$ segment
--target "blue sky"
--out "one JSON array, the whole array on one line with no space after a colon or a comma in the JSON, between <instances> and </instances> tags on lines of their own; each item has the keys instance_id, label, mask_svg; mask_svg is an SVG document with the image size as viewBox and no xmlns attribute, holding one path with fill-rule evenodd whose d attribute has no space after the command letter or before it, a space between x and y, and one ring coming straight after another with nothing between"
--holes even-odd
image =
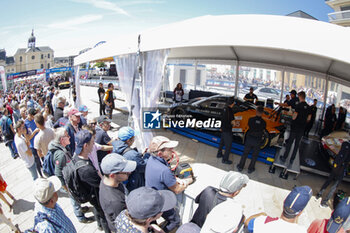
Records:
<instances>
[{"instance_id":1,"label":"blue sky","mask_svg":"<svg viewBox=\"0 0 350 233\"><path fill-rule=\"evenodd\" d=\"M50 46L55 52L55 56L65 56L77 54L82 49L94 46L98 41L106 40L123 35L142 31L149 28L190 18L206 15L241 14L265 14L284 15L299 10L303 11L322 21L328 22L327 14L334 11L322 0L204 0L79 0L0 0L2 11L0 18L0 48L5 48L8 56L14 54L18 48L27 48L27 41L33 27L37 41L37 46Z\"/></svg>"}]
</instances>

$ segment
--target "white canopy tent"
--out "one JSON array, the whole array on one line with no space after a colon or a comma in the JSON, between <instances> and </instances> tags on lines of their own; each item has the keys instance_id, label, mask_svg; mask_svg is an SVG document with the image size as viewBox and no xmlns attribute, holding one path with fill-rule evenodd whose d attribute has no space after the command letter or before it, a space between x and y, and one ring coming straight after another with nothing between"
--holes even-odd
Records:
<instances>
[{"instance_id":1,"label":"white canopy tent","mask_svg":"<svg viewBox=\"0 0 350 233\"><path fill-rule=\"evenodd\" d=\"M179 59L195 59L239 61L241 65L256 63L265 67L280 68L284 67L294 70L303 70L307 72L312 72L324 75L328 74L332 80L350 85L350 29L332 24L314 20L285 16L263 15L225 15L223 16L205 16L163 26L142 32L140 48L141 52L163 49L170 49L168 59L174 58ZM110 41L75 58L75 65L114 56L137 52L137 34L119 38L114 41Z\"/></svg>"},{"instance_id":2,"label":"white canopy tent","mask_svg":"<svg viewBox=\"0 0 350 233\"><path fill-rule=\"evenodd\" d=\"M350 29L321 21L285 16L262 15L226 15L222 16L204 16L147 30L139 34L125 36L101 45L75 58L75 65L79 65L84 63L113 57L117 60L121 57L138 53L138 35L141 39L139 47L141 53L145 54L151 51L167 50L168 52L164 59L189 59L205 61L212 61L229 63L236 66L237 73L240 66L253 66L281 70L284 77L284 71L297 72L314 75L329 81L334 81L350 87ZM236 84L239 79L236 74ZM238 91L236 85L235 96ZM156 77L160 81L162 77Z\"/></svg>"}]
</instances>

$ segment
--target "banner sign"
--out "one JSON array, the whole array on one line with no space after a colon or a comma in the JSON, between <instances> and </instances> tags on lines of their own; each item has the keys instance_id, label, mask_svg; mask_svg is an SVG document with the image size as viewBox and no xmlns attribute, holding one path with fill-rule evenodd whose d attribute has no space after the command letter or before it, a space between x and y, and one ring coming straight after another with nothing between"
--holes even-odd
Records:
<instances>
[{"instance_id":1,"label":"banner sign","mask_svg":"<svg viewBox=\"0 0 350 233\"><path fill-rule=\"evenodd\" d=\"M51 73L62 72L71 71L74 69L71 67L62 67L58 68L54 68L48 69L47 68L46 73Z\"/></svg>"},{"instance_id":2,"label":"banner sign","mask_svg":"<svg viewBox=\"0 0 350 233\"><path fill-rule=\"evenodd\" d=\"M7 80L9 80L25 77L35 75L37 74L37 70L29 70L31 71L27 71L18 73L9 74L7 77Z\"/></svg>"},{"instance_id":3,"label":"banner sign","mask_svg":"<svg viewBox=\"0 0 350 233\"><path fill-rule=\"evenodd\" d=\"M5 70L3 66L0 66L0 72L2 84L4 92L8 91L7 90L7 86L6 79Z\"/></svg>"}]
</instances>

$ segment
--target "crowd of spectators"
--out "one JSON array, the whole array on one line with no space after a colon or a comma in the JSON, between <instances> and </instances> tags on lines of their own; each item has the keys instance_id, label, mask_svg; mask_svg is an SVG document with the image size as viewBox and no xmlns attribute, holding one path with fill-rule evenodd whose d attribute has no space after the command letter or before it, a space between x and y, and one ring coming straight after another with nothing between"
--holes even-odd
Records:
<instances>
[{"instance_id":1,"label":"crowd of spectators","mask_svg":"<svg viewBox=\"0 0 350 233\"><path fill-rule=\"evenodd\" d=\"M307 205L312 195L312 190L309 186L295 187L285 199L281 216L276 218L263 213L248 217L245 214L241 204L235 198L249 182L249 177L238 172L228 172L222 178L218 188L210 186L201 191L195 200L198 205L190 223L182 224L179 212L183 193L194 181L193 177L179 178L172 171L169 163L179 142L162 136L153 137L147 151L143 153L132 147L136 136L134 129L126 126L119 129L117 137L110 137L108 133L111 123L110 117L103 115L97 118L90 117L87 106L74 107L52 87L42 85L30 86L20 85L1 97L3 102L3 116L0 123L3 131L8 129L9 133L5 141L14 159L21 158L33 179L34 195L36 200L33 230L37 232L48 232L71 233L77 232L75 226L58 203L58 193L62 192L69 196L76 217L81 224L96 221L99 229L105 232L130 232L134 233L149 232L252 232L342 232L350 227L346 221L350 213L349 196L340 202L329 219L315 220L308 229L297 224L297 220ZM69 164L76 164L76 178L84 192L85 202L73 195L65 173ZM48 155L52 155L52 164L54 171L51 176L43 171L43 165ZM95 217L86 217L85 213L91 209ZM88 202L90 207L82 205ZM18 228L11 228L18 232Z\"/></svg>"}]
</instances>

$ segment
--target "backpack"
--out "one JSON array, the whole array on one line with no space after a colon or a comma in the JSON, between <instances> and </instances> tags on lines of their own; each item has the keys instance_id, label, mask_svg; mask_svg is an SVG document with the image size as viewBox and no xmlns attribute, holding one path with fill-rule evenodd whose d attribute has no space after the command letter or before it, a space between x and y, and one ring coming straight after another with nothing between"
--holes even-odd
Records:
<instances>
[{"instance_id":1,"label":"backpack","mask_svg":"<svg viewBox=\"0 0 350 233\"><path fill-rule=\"evenodd\" d=\"M88 165L89 163L90 162L79 159L75 156L74 156L70 162L66 164L62 171L64 180L69 192L75 201L82 204L87 202L91 200L92 194L92 188L88 188L84 185L82 183L79 176L77 171L81 168Z\"/></svg>"},{"instance_id":2,"label":"backpack","mask_svg":"<svg viewBox=\"0 0 350 233\"><path fill-rule=\"evenodd\" d=\"M2 118L2 122L1 126L2 128L2 132L5 137L7 137L11 136L10 128L7 123L8 117L4 117L6 118Z\"/></svg>"},{"instance_id":3,"label":"backpack","mask_svg":"<svg viewBox=\"0 0 350 233\"><path fill-rule=\"evenodd\" d=\"M54 174L55 169L54 162L54 154L56 150L49 150L45 156L44 159L42 167L42 169L44 173L47 177L53 176Z\"/></svg>"},{"instance_id":4,"label":"backpack","mask_svg":"<svg viewBox=\"0 0 350 233\"><path fill-rule=\"evenodd\" d=\"M51 221L48 217L46 213L38 212L34 219L34 226L31 228L24 231L24 233L38 233L38 232L35 228L40 222L47 221L52 225L55 230L55 232L61 232L59 231L61 227L57 225L57 224ZM59 230L56 229L58 228Z\"/></svg>"}]
</instances>

